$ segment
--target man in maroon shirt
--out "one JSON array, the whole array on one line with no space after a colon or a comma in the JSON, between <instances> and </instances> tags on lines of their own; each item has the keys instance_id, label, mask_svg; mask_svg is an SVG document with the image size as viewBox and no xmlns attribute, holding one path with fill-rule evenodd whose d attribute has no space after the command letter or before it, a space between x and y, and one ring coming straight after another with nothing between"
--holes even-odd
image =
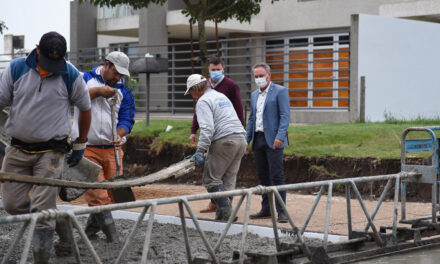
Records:
<instances>
[{"instance_id":1,"label":"man in maroon shirt","mask_svg":"<svg viewBox=\"0 0 440 264\"><path fill-rule=\"evenodd\" d=\"M225 94L232 103L235 110L240 121L244 126L244 118L242 102L241 101L240 90L238 86L234 81L229 78L224 76L224 66L220 58L216 57L211 57L209 60L209 66L210 78L208 79L213 89L221 93ZM193 144L197 144L197 131L199 127L197 120L197 116L194 111L193 121L192 123L190 140ZM206 209L203 209L199 212L203 213L208 212L215 212L217 206L211 201Z\"/></svg>"}]
</instances>

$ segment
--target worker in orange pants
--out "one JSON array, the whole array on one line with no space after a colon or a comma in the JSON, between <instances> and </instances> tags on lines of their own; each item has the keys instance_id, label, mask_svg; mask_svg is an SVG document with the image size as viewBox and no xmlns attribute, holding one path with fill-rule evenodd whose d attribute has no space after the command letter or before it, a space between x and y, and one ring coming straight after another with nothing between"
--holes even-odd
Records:
<instances>
[{"instance_id":1,"label":"worker in orange pants","mask_svg":"<svg viewBox=\"0 0 440 264\"><path fill-rule=\"evenodd\" d=\"M84 156L85 157L101 166L103 168L98 176L97 181L102 181L114 178L116 171L115 155L113 146L110 144L111 148L101 148L97 147L87 146L85 151ZM113 204L114 201L111 190L97 189L90 189L85 192L84 196L89 206L97 206L109 204ZM119 154L121 167L120 169L122 172L122 165L123 153L122 149L119 149Z\"/></svg>"},{"instance_id":2,"label":"worker in orange pants","mask_svg":"<svg viewBox=\"0 0 440 264\"><path fill-rule=\"evenodd\" d=\"M134 125L135 105L135 101L133 96L125 84L124 79L129 77L129 59L126 54L118 51L114 51L107 55L104 64L93 69L88 72L84 72L83 77L91 99L92 119L91 127L88 136L85 154L88 159L102 166L103 168L98 177L97 181L103 181L121 175L122 169L117 169L118 164L122 164L122 159L123 155L121 147L126 141L125 136L130 133ZM97 232L102 231L106 236L108 242L118 241L118 235L112 215L111 211L102 211L102 212L90 214L85 229L85 233L90 238L96 237ZM114 203L114 199L111 191L102 190L89 190L85 193L85 197L89 206L100 206ZM75 126L72 131L72 135L76 135L77 131ZM75 107L75 119L77 111ZM118 163L116 156L119 156Z\"/></svg>"}]
</instances>

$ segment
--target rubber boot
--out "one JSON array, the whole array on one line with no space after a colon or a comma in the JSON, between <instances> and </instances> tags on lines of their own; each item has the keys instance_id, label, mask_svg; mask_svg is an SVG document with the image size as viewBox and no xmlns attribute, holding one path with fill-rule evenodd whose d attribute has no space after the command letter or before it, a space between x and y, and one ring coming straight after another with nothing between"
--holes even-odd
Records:
<instances>
[{"instance_id":1,"label":"rubber boot","mask_svg":"<svg viewBox=\"0 0 440 264\"><path fill-rule=\"evenodd\" d=\"M86 234L89 239L96 239L97 237L96 233L100 231L101 230L100 225L97 219L97 215L99 214L90 214L88 218L86 226L85 231Z\"/></svg>"},{"instance_id":2,"label":"rubber boot","mask_svg":"<svg viewBox=\"0 0 440 264\"><path fill-rule=\"evenodd\" d=\"M97 215L98 222L100 225L101 230L103 231L106 236L107 240L107 242L118 242L119 238L116 230L115 223L112 216L111 211L105 211L98 214Z\"/></svg>"},{"instance_id":3,"label":"rubber boot","mask_svg":"<svg viewBox=\"0 0 440 264\"><path fill-rule=\"evenodd\" d=\"M45 264L49 263L50 256L53 243L54 231L54 229L50 228L36 228L33 235L33 250L34 264Z\"/></svg>"},{"instance_id":4,"label":"rubber boot","mask_svg":"<svg viewBox=\"0 0 440 264\"><path fill-rule=\"evenodd\" d=\"M229 217L230 217L232 212L232 208L231 201L229 197L224 197L220 198L215 199L217 206L215 219L217 220L224 221L228 221ZM209 192L219 192L224 191L223 185L212 186L208 191Z\"/></svg>"},{"instance_id":5,"label":"rubber boot","mask_svg":"<svg viewBox=\"0 0 440 264\"><path fill-rule=\"evenodd\" d=\"M69 256L72 255L72 243L71 245L72 234L67 226L68 224L67 220L64 218L60 218L56 220L56 226L55 230L59 237L58 243L57 241L54 246L56 255L61 257L65 256Z\"/></svg>"}]
</instances>

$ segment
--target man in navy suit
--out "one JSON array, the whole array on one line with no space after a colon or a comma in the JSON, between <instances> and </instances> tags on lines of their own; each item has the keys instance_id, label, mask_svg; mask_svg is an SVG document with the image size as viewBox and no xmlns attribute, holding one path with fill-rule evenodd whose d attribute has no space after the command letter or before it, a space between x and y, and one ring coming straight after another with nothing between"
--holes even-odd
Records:
<instances>
[{"instance_id":1,"label":"man in navy suit","mask_svg":"<svg viewBox=\"0 0 440 264\"><path fill-rule=\"evenodd\" d=\"M289 94L286 88L271 82L270 66L265 63L258 63L253 68L253 73L258 89L251 93L251 110L248 122L246 139L248 144L252 141L252 148L259 178L260 184L264 186L282 185L285 184L283 163L283 148L288 145L288 137L287 132L290 120ZM262 207L259 212L250 216L251 219L263 218L267 218L271 216L268 198L265 193L262 197ZM276 209L278 213L278 222L283 223L288 221L287 217L280 204L276 200ZM286 192L281 190L280 194L284 202L286 202Z\"/></svg>"}]
</instances>

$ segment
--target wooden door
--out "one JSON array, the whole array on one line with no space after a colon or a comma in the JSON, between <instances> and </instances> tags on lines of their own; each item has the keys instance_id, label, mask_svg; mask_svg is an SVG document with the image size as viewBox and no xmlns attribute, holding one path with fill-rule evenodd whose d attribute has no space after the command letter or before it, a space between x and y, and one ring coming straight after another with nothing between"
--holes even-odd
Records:
<instances>
[{"instance_id":1,"label":"wooden door","mask_svg":"<svg viewBox=\"0 0 440 264\"><path fill-rule=\"evenodd\" d=\"M338 70L339 68L338 77L339 81L338 82L338 88L341 89L348 89L349 87L349 80L348 82L349 76L349 48L340 48L339 51L339 55ZM338 98L348 98L349 94L349 90L342 90L338 91ZM338 103L338 107L348 107L348 103L350 101L347 99L345 100L339 100ZM345 79L347 80L342 80Z\"/></svg>"},{"instance_id":2,"label":"wooden door","mask_svg":"<svg viewBox=\"0 0 440 264\"><path fill-rule=\"evenodd\" d=\"M328 89L333 89L333 49L315 49L313 56L313 98L316 100L313 100L313 107L333 107L333 100L319 100L325 98L333 98L333 91Z\"/></svg>"},{"instance_id":3,"label":"wooden door","mask_svg":"<svg viewBox=\"0 0 440 264\"><path fill-rule=\"evenodd\" d=\"M293 50L289 52L289 89L292 89L289 93L290 99L295 99L290 102L291 107L308 107L308 90L308 49L302 50ZM299 99L306 99L304 100L297 100Z\"/></svg>"}]
</instances>

